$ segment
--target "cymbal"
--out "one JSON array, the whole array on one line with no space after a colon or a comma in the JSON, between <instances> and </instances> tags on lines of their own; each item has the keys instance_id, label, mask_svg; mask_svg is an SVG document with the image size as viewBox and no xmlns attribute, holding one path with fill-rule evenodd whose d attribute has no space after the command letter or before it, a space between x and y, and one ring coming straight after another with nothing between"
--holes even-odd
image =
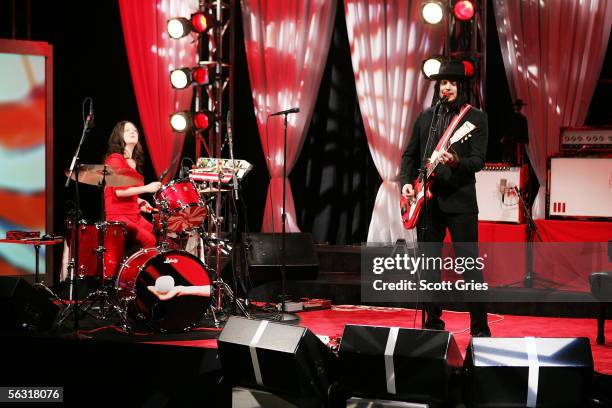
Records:
<instances>
[{"instance_id":1,"label":"cymbal","mask_svg":"<svg viewBox=\"0 0 612 408\"><path fill-rule=\"evenodd\" d=\"M128 169L119 168L108 165L98 164L83 164L78 166L78 182L90 185L100 185L104 177L105 186L117 187L124 186L128 186L136 184L142 180L128 173ZM71 177L72 180L76 180L77 169L75 169ZM67 168L65 171L66 177L71 172Z\"/></svg>"},{"instance_id":2,"label":"cymbal","mask_svg":"<svg viewBox=\"0 0 612 408\"><path fill-rule=\"evenodd\" d=\"M213 194L218 192L219 190L218 188L211 187L208 187L204 188L198 189L198 192L204 194ZM224 188L220 189L221 192L227 192L231 190L229 189L222 189Z\"/></svg>"}]
</instances>

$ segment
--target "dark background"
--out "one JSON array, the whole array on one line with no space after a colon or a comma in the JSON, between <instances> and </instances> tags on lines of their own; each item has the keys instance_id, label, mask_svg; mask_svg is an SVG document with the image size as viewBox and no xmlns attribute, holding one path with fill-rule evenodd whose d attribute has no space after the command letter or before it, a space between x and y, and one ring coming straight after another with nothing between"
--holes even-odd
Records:
<instances>
[{"instance_id":1,"label":"dark background","mask_svg":"<svg viewBox=\"0 0 612 408\"><path fill-rule=\"evenodd\" d=\"M81 135L83 116L83 100L87 95L94 99L96 128L87 138L81 152L81 163L101 163L113 124L121 120L131 120L141 129L137 106L129 71L117 1L102 0L81 2L49 2L25 0L0 0L0 37L49 42L54 48L54 117L55 233L62 234L66 210L72 206L74 191L64 189L63 170L68 167ZM380 179L370 156L357 100L344 15L343 1L339 0L331 46L312 120L302 152L290 177L296 205L298 224L303 231L312 231L316 241L334 244L354 244L365 240ZM245 179L243 184L248 220L246 227L253 232L260 229L269 176L266 167L254 116L244 48L241 20L236 20L234 131L235 158L248 160L255 168ZM487 83L486 110L489 115L490 136L487 161L500 161L501 152L499 140L505 121L512 108L492 12L488 12ZM601 80L589 109L587 124L597 125L612 124L609 106L610 80ZM101 193L94 187L81 184L82 204L85 217L95 221L99 218ZM609 47L601 79L612 78L612 54ZM193 156L193 136L187 135L184 154ZM148 160L145 165L145 179L150 182L155 176Z\"/></svg>"}]
</instances>

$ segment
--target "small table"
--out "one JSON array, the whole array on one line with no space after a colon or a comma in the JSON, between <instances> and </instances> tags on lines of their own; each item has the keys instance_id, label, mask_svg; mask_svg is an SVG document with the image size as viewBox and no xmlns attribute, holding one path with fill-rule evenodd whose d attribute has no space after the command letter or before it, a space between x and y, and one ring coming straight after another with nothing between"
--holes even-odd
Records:
<instances>
[{"instance_id":1,"label":"small table","mask_svg":"<svg viewBox=\"0 0 612 408\"><path fill-rule=\"evenodd\" d=\"M35 283L38 283L39 277L39 256L40 246L45 245L52 245L59 244L64 242L64 237L56 237L52 239L40 239L42 238L34 239L0 239L0 243L22 244L29 245L34 245L35 251Z\"/></svg>"}]
</instances>

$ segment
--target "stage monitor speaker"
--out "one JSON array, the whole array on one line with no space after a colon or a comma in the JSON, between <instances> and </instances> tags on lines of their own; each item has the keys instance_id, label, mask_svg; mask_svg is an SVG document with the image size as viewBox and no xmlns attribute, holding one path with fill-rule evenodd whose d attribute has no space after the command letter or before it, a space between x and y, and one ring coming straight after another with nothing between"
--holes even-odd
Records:
<instances>
[{"instance_id":1,"label":"stage monitor speaker","mask_svg":"<svg viewBox=\"0 0 612 408\"><path fill-rule=\"evenodd\" d=\"M252 233L243 235L243 240L248 249L247 258L251 282L256 285L267 282L280 280L282 233ZM317 256L314 250L314 243L310 233L287 233L285 237L285 279L290 280L314 280L318 277L319 264Z\"/></svg>"},{"instance_id":2,"label":"stage monitor speaker","mask_svg":"<svg viewBox=\"0 0 612 408\"><path fill-rule=\"evenodd\" d=\"M254 320L232 316L227 322L218 339L218 350L225 378L230 386L239 386L266 391L281 396L299 407L319 407L328 405L328 392L333 380L331 373L333 356L327 346L307 328L271 322L266 320Z\"/></svg>"},{"instance_id":3,"label":"stage monitor speaker","mask_svg":"<svg viewBox=\"0 0 612 408\"><path fill-rule=\"evenodd\" d=\"M459 378L463 359L453 336L448 331L408 329L404 328L351 325L345 326L339 350L340 372L340 385L351 397L376 398L386 400L403 401L439 406L444 405L459 389Z\"/></svg>"},{"instance_id":4,"label":"stage monitor speaker","mask_svg":"<svg viewBox=\"0 0 612 408\"><path fill-rule=\"evenodd\" d=\"M593 362L589 339L585 338L528 338L473 338L468 349L465 361L465 396L469 407L588 407L593 373Z\"/></svg>"},{"instance_id":5,"label":"stage monitor speaker","mask_svg":"<svg viewBox=\"0 0 612 408\"><path fill-rule=\"evenodd\" d=\"M55 320L59 312L59 307L50 300L44 294L40 292L23 278L16 277L0 276L0 332L11 332L44 331L50 329L54 326Z\"/></svg>"}]
</instances>

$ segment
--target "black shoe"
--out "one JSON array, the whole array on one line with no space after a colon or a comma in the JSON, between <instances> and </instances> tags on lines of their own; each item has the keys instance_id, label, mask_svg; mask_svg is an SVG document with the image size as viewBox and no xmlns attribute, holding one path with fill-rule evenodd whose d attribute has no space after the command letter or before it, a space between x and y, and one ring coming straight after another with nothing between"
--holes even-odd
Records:
<instances>
[{"instance_id":1,"label":"black shoe","mask_svg":"<svg viewBox=\"0 0 612 408\"><path fill-rule=\"evenodd\" d=\"M488 328L484 330L480 330L472 332L471 331L471 336L474 337L491 337L491 333L489 329Z\"/></svg>"},{"instance_id":2,"label":"black shoe","mask_svg":"<svg viewBox=\"0 0 612 408\"><path fill-rule=\"evenodd\" d=\"M436 320L427 320L424 327L427 329L438 330L444 330L445 328L445 323L443 320L439 319L434 319Z\"/></svg>"}]
</instances>

